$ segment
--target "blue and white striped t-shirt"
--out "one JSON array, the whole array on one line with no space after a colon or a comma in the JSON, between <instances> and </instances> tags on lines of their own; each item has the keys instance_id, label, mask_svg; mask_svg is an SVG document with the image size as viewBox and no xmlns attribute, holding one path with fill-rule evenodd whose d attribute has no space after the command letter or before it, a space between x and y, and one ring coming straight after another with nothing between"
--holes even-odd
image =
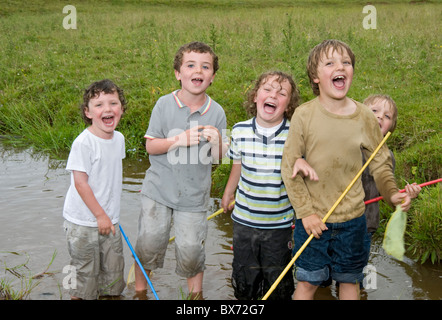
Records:
<instances>
[{"instance_id":1,"label":"blue and white striped t-shirt","mask_svg":"<svg viewBox=\"0 0 442 320\"><path fill-rule=\"evenodd\" d=\"M235 206L232 215L232 219L241 224L257 228L286 228L292 226L294 211L289 201L281 175L281 162L284 146L289 130L289 121L284 119L279 129L273 134L267 137L258 132L256 124L256 117L246 121L235 124L232 130L231 142L228 155L232 160L241 160L241 174L235 198Z\"/></svg>"}]
</instances>

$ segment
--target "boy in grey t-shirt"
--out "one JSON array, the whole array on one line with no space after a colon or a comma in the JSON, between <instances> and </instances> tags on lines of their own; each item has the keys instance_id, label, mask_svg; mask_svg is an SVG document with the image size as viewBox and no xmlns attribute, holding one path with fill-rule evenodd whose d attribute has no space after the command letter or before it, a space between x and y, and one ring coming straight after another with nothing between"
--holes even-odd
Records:
<instances>
[{"instance_id":1,"label":"boy in grey t-shirt","mask_svg":"<svg viewBox=\"0 0 442 320\"><path fill-rule=\"evenodd\" d=\"M172 214L174 218L176 245L177 274L187 278L189 292L195 297L202 298L202 284L205 261L204 243L207 233L207 222L206 215L210 196L212 163L218 161L225 153L227 146L221 134L226 129L226 116L221 106L209 97L205 91L214 79L218 66L218 58L209 46L200 42L192 42L181 47L176 54L174 63L175 75L181 84L181 89L164 96L158 100L153 110L146 135L146 149L149 154L150 168L147 170L142 189L142 208L139 221L138 237L135 250L144 268L148 271L162 267L170 233ZM135 264L135 290L138 292L146 290L147 283L140 268Z\"/></svg>"}]
</instances>

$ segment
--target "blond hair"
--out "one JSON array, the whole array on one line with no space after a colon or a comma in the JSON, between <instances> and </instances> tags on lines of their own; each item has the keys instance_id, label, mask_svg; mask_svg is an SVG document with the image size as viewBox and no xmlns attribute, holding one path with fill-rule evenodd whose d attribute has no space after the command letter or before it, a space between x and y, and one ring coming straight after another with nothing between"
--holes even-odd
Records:
<instances>
[{"instance_id":1,"label":"blond hair","mask_svg":"<svg viewBox=\"0 0 442 320\"><path fill-rule=\"evenodd\" d=\"M369 96L362 102L366 105L372 105L376 103L378 101L385 101L390 107L392 114L392 121L391 128L388 130L392 133L393 133L396 127L398 114L398 110L397 106L395 102L389 95L383 94L373 94Z\"/></svg>"},{"instance_id":2,"label":"blond hair","mask_svg":"<svg viewBox=\"0 0 442 320\"><path fill-rule=\"evenodd\" d=\"M314 47L310 52L308 59L307 66L307 71L312 89L314 94L318 97L320 93L318 84L313 81L318 78L318 65L322 60L325 55L327 57L329 49L332 48L334 53L335 50L342 55L346 51L350 58L354 70L355 64L355 56L350 47L345 43L339 40L330 39L332 40L325 40L319 44Z\"/></svg>"}]
</instances>

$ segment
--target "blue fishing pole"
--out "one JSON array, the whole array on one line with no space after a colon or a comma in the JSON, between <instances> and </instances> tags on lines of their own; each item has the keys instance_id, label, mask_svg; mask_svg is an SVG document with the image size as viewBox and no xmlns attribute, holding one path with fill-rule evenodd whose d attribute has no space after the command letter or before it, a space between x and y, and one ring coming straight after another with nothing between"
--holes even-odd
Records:
<instances>
[{"instance_id":1,"label":"blue fishing pole","mask_svg":"<svg viewBox=\"0 0 442 320\"><path fill-rule=\"evenodd\" d=\"M154 295L157 300L159 300L159 298L149 278L142 265L133 248L122 227L119 224L119 227L124 238L136 261L144 275Z\"/></svg>"}]
</instances>

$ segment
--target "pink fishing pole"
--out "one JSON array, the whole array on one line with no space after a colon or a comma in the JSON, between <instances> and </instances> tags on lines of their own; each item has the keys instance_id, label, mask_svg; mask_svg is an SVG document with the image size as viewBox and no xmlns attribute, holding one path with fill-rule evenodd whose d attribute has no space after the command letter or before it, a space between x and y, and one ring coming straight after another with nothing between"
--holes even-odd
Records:
<instances>
[{"instance_id":1,"label":"pink fishing pole","mask_svg":"<svg viewBox=\"0 0 442 320\"><path fill-rule=\"evenodd\" d=\"M418 185L421 187L423 187L437 183L442 181L442 178L441 178L431 181L420 184ZM366 205L372 203L377 202L383 199L383 197L381 196L379 197L378 197L368 200L364 202ZM398 191L402 193L405 192L405 189L403 189Z\"/></svg>"}]
</instances>

